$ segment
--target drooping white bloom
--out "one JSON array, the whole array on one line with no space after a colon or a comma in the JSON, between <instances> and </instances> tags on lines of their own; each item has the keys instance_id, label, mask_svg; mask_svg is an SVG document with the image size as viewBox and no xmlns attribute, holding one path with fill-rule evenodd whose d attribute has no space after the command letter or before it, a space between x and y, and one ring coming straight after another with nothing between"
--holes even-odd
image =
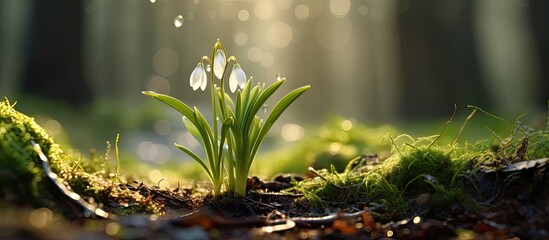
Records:
<instances>
[{"instance_id":1,"label":"drooping white bloom","mask_svg":"<svg viewBox=\"0 0 549 240\"><path fill-rule=\"evenodd\" d=\"M207 84L207 76L202 62L199 62L197 66L193 71L191 74L190 79L190 85L193 89L195 91L200 88L203 90L206 88Z\"/></svg>"},{"instance_id":2,"label":"drooping white bloom","mask_svg":"<svg viewBox=\"0 0 549 240\"><path fill-rule=\"evenodd\" d=\"M203 70L201 75L202 75L201 78L202 82L200 88L203 92L205 90L207 86L208 78L206 73L207 72Z\"/></svg>"},{"instance_id":3,"label":"drooping white bloom","mask_svg":"<svg viewBox=\"0 0 549 240\"><path fill-rule=\"evenodd\" d=\"M225 67L227 63L226 62L226 56L223 50L221 49L217 49L214 58L214 73L217 78L220 79L222 78Z\"/></svg>"},{"instance_id":4,"label":"drooping white bloom","mask_svg":"<svg viewBox=\"0 0 549 240\"><path fill-rule=\"evenodd\" d=\"M246 75L238 63L233 64L233 68L229 78L229 85L230 91L234 93L236 91L237 87L237 86L243 89L246 83Z\"/></svg>"}]
</instances>

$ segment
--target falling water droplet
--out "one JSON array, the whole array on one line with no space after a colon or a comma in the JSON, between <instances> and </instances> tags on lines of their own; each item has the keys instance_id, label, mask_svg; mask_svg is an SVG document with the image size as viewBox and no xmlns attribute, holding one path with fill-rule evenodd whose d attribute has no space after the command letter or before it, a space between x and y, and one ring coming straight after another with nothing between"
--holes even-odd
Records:
<instances>
[{"instance_id":1,"label":"falling water droplet","mask_svg":"<svg viewBox=\"0 0 549 240\"><path fill-rule=\"evenodd\" d=\"M206 67L206 71L209 72L211 71L211 67L210 64L207 64Z\"/></svg>"},{"instance_id":2,"label":"falling water droplet","mask_svg":"<svg viewBox=\"0 0 549 240\"><path fill-rule=\"evenodd\" d=\"M262 109L262 110L264 113L268 111L268 106L265 104L264 104L261 109Z\"/></svg>"},{"instance_id":3,"label":"falling water droplet","mask_svg":"<svg viewBox=\"0 0 549 240\"><path fill-rule=\"evenodd\" d=\"M155 3L157 1L155 0L150 0L151 3Z\"/></svg>"},{"instance_id":4,"label":"falling water droplet","mask_svg":"<svg viewBox=\"0 0 549 240\"><path fill-rule=\"evenodd\" d=\"M279 81L281 80L281 75L279 74L276 75L276 80Z\"/></svg>"},{"instance_id":5,"label":"falling water droplet","mask_svg":"<svg viewBox=\"0 0 549 240\"><path fill-rule=\"evenodd\" d=\"M180 28L183 25L184 21L183 17L182 15L178 15L174 20L174 24L176 28Z\"/></svg>"}]
</instances>

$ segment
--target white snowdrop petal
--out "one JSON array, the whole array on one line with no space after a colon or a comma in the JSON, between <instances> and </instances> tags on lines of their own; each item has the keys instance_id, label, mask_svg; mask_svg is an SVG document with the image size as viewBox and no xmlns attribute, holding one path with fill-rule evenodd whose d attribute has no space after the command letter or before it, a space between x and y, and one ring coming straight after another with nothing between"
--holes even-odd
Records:
<instances>
[{"instance_id":1,"label":"white snowdrop petal","mask_svg":"<svg viewBox=\"0 0 549 240\"><path fill-rule=\"evenodd\" d=\"M204 71L204 67L202 63L200 62L191 74L190 79L190 86L194 89L192 90L196 90L200 87L201 83L202 73Z\"/></svg>"},{"instance_id":2,"label":"white snowdrop petal","mask_svg":"<svg viewBox=\"0 0 549 240\"><path fill-rule=\"evenodd\" d=\"M238 84L237 74L235 73L238 71L235 71L236 65L232 67L233 68L229 78L229 87L231 92L234 93L236 91Z\"/></svg>"},{"instance_id":3,"label":"white snowdrop petal","mask_svg":"<svg viewBox=\"0 0 549 240\"><path fill-rule=\"evenodd\" d=\"M224 51L221 50L223 49L217 49L215 54L214 65L214 73L217 78L220 79L222 78L223 74L226 64L226 57Z\"/></svg>"},{"instance_id":4,"label":"white snowdrop petal","mask_svg":"<svg viewBox=\"0 0 549 240\"><path fill-rule=\"evenodd\" d=\"M236 77L236 78L238 85L241 89L243 89L246 83L246 75L244 71L242 69L239 64L235 64L235 66L233 70L234 73L235 71Z\"/></svg>"},{"instance_id":5,"label":"white snowdrop petal","mask_svg":"<svg viewBox=\"0 0 549 240\"><path fill-rule=\"evenodd\" d=\"M201 78L201 83L200 87L203 92L206 89L207 85L208 79L207 75L205 71L202 71Z\"/></svg>"}]
</instances>

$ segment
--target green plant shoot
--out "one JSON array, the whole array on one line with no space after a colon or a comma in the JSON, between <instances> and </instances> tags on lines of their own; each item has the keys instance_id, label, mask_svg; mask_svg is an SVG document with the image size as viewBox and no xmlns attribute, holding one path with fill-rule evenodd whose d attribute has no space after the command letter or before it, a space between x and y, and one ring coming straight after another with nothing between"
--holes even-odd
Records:
<instances>
[{"instance_id":1,"label":"green plant shoot","mask_svg":"<svg viewBox=\"0 0 549 240\"><path fill-rule=\"evenodd\" d=\"M206 90L209 81L210 82L212 113L213 118L210 124L196 107L192 108L183 102L170 96L149 91L144 91L143 94L153 97L175 109L183 115L183 122L188 130L204 148L206 160L202 159L191 150L176 143L175 146L197 161L204 170L212 183L215 196L225 191L233 192L239 195L245 195L248 173L259 148L269 130L284 111L300 96L309 89L309 85L298 88L285 95L274 107L265 120L260 119L257 114L267 101L279 88L284 83L285 78L278 79L275 83L267 87L263 84L254 85L252 76L246 80L246 76L234 55L227 58L225 49L219 38L214 45L212 57L203 56L190 76L190 85L195 91L199 89ZM224 82L228 76L228 84L231 93L227 93ZM232 62L232 71L227 75L227 69ZM210 65L214 65L211 72ZM216 84L217 79L220 83Z\"/></svg>"}]
</instances>

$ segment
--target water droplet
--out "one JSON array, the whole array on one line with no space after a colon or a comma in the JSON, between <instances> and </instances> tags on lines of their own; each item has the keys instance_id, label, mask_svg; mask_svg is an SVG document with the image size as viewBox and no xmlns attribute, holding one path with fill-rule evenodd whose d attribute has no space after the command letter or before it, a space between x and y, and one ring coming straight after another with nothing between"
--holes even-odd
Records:
<instances>
[{"instance_id":1,"label":"water droplet","mask_svg":"<svg viewBox=\"0 0 549 240\"><path fill-rule=\"evenodd\" d=\"M276 75L276 80L279 81L281 80L281 75L279 74Z\"/></svg>"},{"instance_id":2,"label":"water droplet","mask_svg":"<svg viewBox=\"0 0 549 240\"><path fill-rule=\"evenodd\" d=\"M218 117L216 117L216 120L219 121L221 119Z\"/></svg>"},{"instance_id":3,"label":"water droplet","mask_svg":"<svg viewBox=\"0 0 549 240\"><path fill-rule=\"evenodd\" d=\"M265 104L264 104L261 109L264 113L268 111L268 106Z\"/></svg>"},{"instance_id":4,"label":"water droplet","mask_svg":"<svg viewBox=\"0 0 549 240\"><path fill-rule=\"evenodd\" d=\"M206 71L209 72L211 71L211 67L210 64L207 64L206 67Z\"/></svg>"},{"instance_id":5,"label":"water droplet","mask_svg":"<svg viewBox=\"0 0 549 240\"><path fill-rule=\"evenodd\" d=\"M150 0L151 3L155 3L157 1L155 0Z\"/></svg>"},{"instance_id":6,"label":"water droplet","mask_svg":"<svg viewBox=\"0 0 549 240\"><path fill-rule=\"evenodd\" d=\"M425 177L424 178L428 181L433 183L436 182L436 178L433 176L428 174L423 176Z\"/></svg>"},{"instance_id":7,"label":"water droplet","mask_svg":"<svg viewBox=\"0 0 549 240\"><path fill-rule=\"evenodd\" d=\"M180 28L183 24L184 23L184 19L182 15L178 15L174 20L174 24L176 28Z\"/></svg>"}]
</instances>

